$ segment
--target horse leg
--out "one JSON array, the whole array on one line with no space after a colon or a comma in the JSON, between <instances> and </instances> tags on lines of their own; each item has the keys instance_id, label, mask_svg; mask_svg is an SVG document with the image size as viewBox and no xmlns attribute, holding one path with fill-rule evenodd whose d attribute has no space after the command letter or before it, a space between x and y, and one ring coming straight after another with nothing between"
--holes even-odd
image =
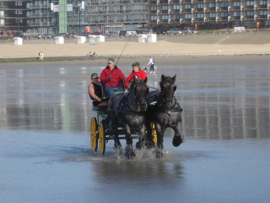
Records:
<instances>
[{"instance_id":1,"label":"horse leg","mask_svg":"<svg viewBox=\"0 0 270 203\"><path fill-rule=\"evenodd\" d=\"M136 148L139 149L141 149L145 144L144 139L145 141L145 125L142 125L142 126L139 133L140 137L139 135L139 140L136 144Z\"/></svg>"},{"instance_id":2,"label":"horse leg","mask_svg":"<svg viewBox=\"0 0 270 203\"><path fill-rule=\"evenodd\" d=\"M146 119L146 130L147 132L145 144L148 149L153 148L154 148L153 138L152 133L152 128L151 123L149 119Z\"/></svg>"},{"instance_id":3,"label":"horse leg","mask_svg":"<svg viewBox=\"0 0 270 203\"><path fill-rule=\"evenodd\" d=\"M163 154L162 152L163 148L163 138L164 132L165 130L161 128L162 127L158 124L156 124L157 138L157 149L155 150L156 152L156 158L162 158Z\"/></svg>"},{"instance_id":4,"label":"horse leg","mask_svg":"<svg viewBox=\"0 0 270 203\"><path fill-rule=\"evenodd\" d=\"M122 154L122 147L121 143L119 139L117 128L118 123L117 121L113 121L112 124L112 128L111 135L113 135L114 139L114 149L117 154Z\"/></svg>"},{"instance_id":5,"label":"horse leg","mask_svg":"<svg viewBox=\"0 0 270 203\"><path fill-rule=\"evenodd\" d=\"M125 156L129 159L133 158L134 156L135 158L135 154L133 150L132 143L133 141L132 140L130 127L126 124L123 124L126 131L126 151Z\"/></svg>"},{"instance_id":6,"label":"horse leg","mask_svg":"<svg viewBox=\"0 0 270 203\"><path fill-rule=\"evenodd\" d=\"M181 135L180 136L181 123L179 122L177 122L175 127L174 128L175 134L173 138L173 141L172 142L174 147L178 147L183 141Z\"/></svg>"}]
</instances>

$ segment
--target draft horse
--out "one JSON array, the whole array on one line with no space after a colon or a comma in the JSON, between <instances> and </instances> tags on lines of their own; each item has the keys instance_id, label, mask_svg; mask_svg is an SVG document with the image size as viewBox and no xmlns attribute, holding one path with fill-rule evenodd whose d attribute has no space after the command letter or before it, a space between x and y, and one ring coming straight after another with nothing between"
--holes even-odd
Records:
<instances>
[{"instance_id":1,"label":"draft horse","mask_svg":"<svg viewBox=\"0 0 270 203\"><path fill-rule=\"evenodd\" d=\"M139 133L139 143L142 143L145 138L145 122L147 106L147 102L146 97L149 92L149 88L146 85L146 80L138 79L134 77L130 84L129 93L121 93L113 96L109 101L109 110L110 118L112 126L112 133L114 136L115 146L115 150L121 153L121 144L118 135L117 129L120 122L125 130L126 140L126 151L125 156L129 159L135 156L132 145L133 141L131 135L137 132Z\"/></svg>"},{"instance_id":2,"label":"draft horse","mask_svg":"<svg viewBox=\"0 0 270 203\"><path fill-rule=\"evenodd\" d=\"M169 127L173 129L175 133L172 143L173 143L173 146L177 147L183 142L180 132L181 124L182 120L181 115L182 109L176 99L174 93L177 87L175 84L176 75L172 77L162 75L161 77L160 88L161 90L149 92L147 98L148 106L146 124L148 134L147 137L147 143L153 146L152 139L152 124L155 124L157 135L157 141L156 158L162 158L163 140L165 130Z\"/></svg>"}]
</instances>

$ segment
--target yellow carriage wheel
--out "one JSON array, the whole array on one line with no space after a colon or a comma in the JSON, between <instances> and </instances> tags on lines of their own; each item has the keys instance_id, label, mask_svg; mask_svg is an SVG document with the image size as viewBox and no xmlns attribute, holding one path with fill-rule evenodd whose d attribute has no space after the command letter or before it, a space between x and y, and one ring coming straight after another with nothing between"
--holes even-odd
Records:
<instances>
[{"instance_id":1,"label":"yellow carriage wheel","mask_svg":"<svg viewBox=\"0 0 270 203\"><path fill-rule=\"evenodd\" d=\"M96 118L92 118L90 126L90 141L91 147L93 151L97 151L98 143L98 138L97 127L97 123Z\"/></svg>"},{"instance_id":2,"label":"yellow carriage wheel","mask_svg":"<svg viewBox=\"0 0 270 203\"><path fill-rule=\"evenodd\" d=\"M157 147L157 134L156 130L155 125L156 124L152 123L152 137L155 147L156 149Z\"/></svg>"},{"instance_id":3,"label":"yellow carriage wheel","mask_svg":"<svg viewBox=\"0 0 270 203\"><path fill-rule=\"evenodd\" d=\"M104 128L102 122L99 126L99 146L101 154L104 154L105 153L106 143L105 135L104 130Z\"/></svg>"}]
</instances>

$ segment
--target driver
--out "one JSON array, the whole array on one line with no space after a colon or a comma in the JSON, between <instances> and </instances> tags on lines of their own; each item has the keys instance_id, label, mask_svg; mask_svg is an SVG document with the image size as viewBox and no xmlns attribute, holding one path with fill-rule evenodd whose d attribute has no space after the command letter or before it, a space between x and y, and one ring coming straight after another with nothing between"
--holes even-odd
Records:
<instances>
[{"instance_id":1,"label":"driver","mask_svg":"<svg viewBox=\"0 0 270 203\"><path fill-rule=\"evenodd\" d=\"M123 80L125 80L126 79L124 75L120 69L115 65L113 57L108 59L108 64L104 70L102 71L100 76L100 80L102 84L105 89L106 94L108 94L110 98L111 97L114 95L114 91L115 92L123 91L123 86L122 88Z\"/></svg>"}]
</instances>

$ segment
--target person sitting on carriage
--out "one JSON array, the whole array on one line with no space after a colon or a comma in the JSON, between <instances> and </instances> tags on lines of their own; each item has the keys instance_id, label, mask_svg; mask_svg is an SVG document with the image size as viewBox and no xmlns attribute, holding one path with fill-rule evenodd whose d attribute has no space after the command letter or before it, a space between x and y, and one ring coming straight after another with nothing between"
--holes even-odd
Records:
<instances>
[{"instance_id":1,"label":"person sitting on carriage","mask_svg":"<svg viewBox=\"0 0 270 203\"><path fill-rule=\"evenodd\" d=\"M147 80L147 75L144 71L140 69L140 63L138 62L134 62L132 65L133 70L132 71L131 73L126 80L125 85L126 88L129 88L129 85L132 80L134 76L140 79Z\"/></svg>"},{"instance_id":2,"label":"person sitting on carriage","mask_svg":"<svg viewBox=\"0 0 270 203\"><path fill-rule=\"evenodd\" d=\"M106 94L110 97L114 96L114 92L119 92L123 91L123 87L122 86L123 82L126 78L120 69L115 65L114 60L113 58L109 58L108 61L108 66L102 71L100 76L100 80L102 84L105 89Z\"/></svg>"},{"instance_id":3,"label":"person sitting on carriage","mask_svg":"<svg viewBox=\"0 0 270 203\"><path fill-rule=\"evenodd\" d=\"M105 99L104 101L103 96L103 89L102 84L98 81L99 77L97 73L93 73L91 76L92 83L89 84L88 88L88 92L90 97L93 101L93 106L108 106L108 100Z\"/></svg>"}]
</instances>

